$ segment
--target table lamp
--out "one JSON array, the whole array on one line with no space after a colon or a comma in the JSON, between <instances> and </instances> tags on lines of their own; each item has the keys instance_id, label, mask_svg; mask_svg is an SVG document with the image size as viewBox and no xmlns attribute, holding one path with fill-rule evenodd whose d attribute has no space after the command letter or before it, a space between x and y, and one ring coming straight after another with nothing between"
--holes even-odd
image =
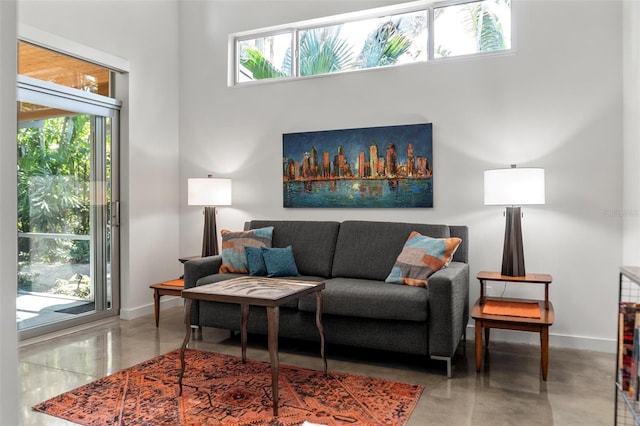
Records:
<instances>
[{"instance_id":1,"label":"table lamp","mask_svg":"<svg viewBox=\"0 0 640 426\"><path fill-rule=\"evenodd\" d=\"M484 205L506 205L506 221L501 275L518 277L526 275L524 261L521 224L521 205L545 204L545 187L544 168L518 168L511 164L511 168L488 170L484 171Z\"/></svg>"},{"instance_id":2,"label":"table lamp","mask_svg":"<svg viewBox=\"0 0 640 426\"><path fill-rule=\"evenodd\" d=\"M188 205L199 206L204 206L204 222L202 252L202 257L210 256L219 254L217 240L216 217L216 206L226 206L231 205L231 179L214 178L210 175L206 178L188 178Z\"/></svg>"}]
</instances>

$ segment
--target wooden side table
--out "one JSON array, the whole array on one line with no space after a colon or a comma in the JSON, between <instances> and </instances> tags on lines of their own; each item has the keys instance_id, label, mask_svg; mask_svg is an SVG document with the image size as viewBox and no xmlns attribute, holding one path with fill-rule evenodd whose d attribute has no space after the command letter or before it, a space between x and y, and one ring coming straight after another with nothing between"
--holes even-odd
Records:
<instances>
[{"instance_id":1,"label":"wooden side table","mask_svg":"<svg viewBox=\"0 0 640 426\"><path fill-rule=\"evenodd\" d=\"M177 280L172 280L154 284L149 285L154 291L154 306L155 322L157 328L159 324L159 317L160 299L162 295L176 296L180 297L182 291L184 287L184 279L175 279Z\"/></svg>"},{"instance_id":2,"label":"wooden side table","mask_svg":"<svg viewBox=\"0 0 640 426\"><path fill-rule=\"evenodd\" d=\"M548 350L549 328L554 322L554 310L548 296L548 287L552 280L551 274L527 274L523 277L517 277L505 276L498 272L481 271L476 275L481 285L480 296L473 307L471 315L475 322L475 351L476 371L480 372L483 354L482 347L482 329L485 331L485 343L488 347L491 328L535 332L540 333L541 349L541 370L543 380L547 381L548 363ZM545 285L545 301L537 300L494 298L485 296L485 285L487 281L500 281L508 283L532 283ZM535 304L539 306L540 318L534 318L520 315L527 315L511 309L521 307L525 310ZM499 308L503 305L505 314L485 313L484 308L488 301Z\"/></svg>"},{"instance_id":3,"label":"wooden side table","mask_svg":"<svg viewBox=\"0 0 640 426\"><path fill-rule=\"evenodd\" d=\"M171 280L150 285L150 288L154 290L154 310L156 327L159 327L159 310L160 298L164 295L181 297L181 293L184 288L184 274L179 279ZM183 264L190 260L202 258L198 255L193 256L189 256L178 258L179 262Z\"/></svg>"}]
</instances>

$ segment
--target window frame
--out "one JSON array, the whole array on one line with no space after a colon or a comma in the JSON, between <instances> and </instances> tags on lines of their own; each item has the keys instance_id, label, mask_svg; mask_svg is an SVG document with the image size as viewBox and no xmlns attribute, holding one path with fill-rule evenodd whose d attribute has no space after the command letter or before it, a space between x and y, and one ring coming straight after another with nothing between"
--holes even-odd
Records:
<instances>
[{"instance_id":1,"label":"window frame","mask_svg":"<svg viewBox=\"0 0 640 426\"><path fill-rule=\"evenodd\" d=\"M515 53L515 34L513 21L514 11L514 1L510 0L511 21L510 48L501 50L478 52L457 55L449 57L435 57L434 34L434 10L445 7L455 6L492 0L449 0L443 1L420 0L412 2L346 13L256 29L233 33L228 35L228 87L234 87L247 86L255 84L265 84L302 79L324 77L330 75L339 75L345 73L371 71L391 67L411 65L445 61L455 61L479 57L511 55ZM359 21L416 12L424 10L427 14L427 59L417 62L348 70L305 76L298 75L299 69L299 32L302 31ZM262 79L247 81L240 81L240 52L238 48L240 42L265 37L270 37L283 34L291 34L291 50L295 59L291 61L291 75L287 77Z\"/></svg>"}]
</instances>

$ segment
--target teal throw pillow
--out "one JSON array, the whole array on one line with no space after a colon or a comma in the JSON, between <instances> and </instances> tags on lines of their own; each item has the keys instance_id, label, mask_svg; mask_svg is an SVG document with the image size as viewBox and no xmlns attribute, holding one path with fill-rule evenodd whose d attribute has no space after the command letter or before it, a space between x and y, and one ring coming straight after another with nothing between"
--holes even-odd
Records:
<instances>
[{"instance_id":1,"label":"teal throw pillow","mask_svg":"<svg viewBox=\"0 0 640 426\"><path fill-rule=\"evenodd\" d=\"M292 247L289 246L285 248L261 248L263 257L267 272L267 277L299 276L300 275L297 268L293 254Z\"/></svg>"},{"instance_id":2,"label":"teal throw pillow","mask_svg":"<svg viewBox=\"0 0 640 426\"><path fill-rule=\"evenodd\" d=\"M262 252L262 247L245 247L245 250L247 258L249 271L249 275L254 276L267 276L267 271Z\"/></svg>"}]
</instances>

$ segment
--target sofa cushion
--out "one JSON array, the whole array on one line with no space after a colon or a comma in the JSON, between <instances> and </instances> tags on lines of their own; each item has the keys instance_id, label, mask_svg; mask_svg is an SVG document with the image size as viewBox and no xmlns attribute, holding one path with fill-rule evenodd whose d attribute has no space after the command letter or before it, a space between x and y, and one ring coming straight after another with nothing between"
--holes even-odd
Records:
<instances>
[{"instance_id":1,"label":"sofa cushion","mask_svg":"<svg viewBox=\"0 0 640 426\"><path fill-rule=\"evenodd\" d=\"M384 281L389 274L404 246L411 232L415 231L434 238L450 238L449 227L445 225L436 225L393 222L346 221L341 224L336 245L332 274L333 277L345 277Z\"/></svg>"},{"instance_id":2,"label":"sofa cushion","mask_svg":"<svg viewBox=\"0 0 640 426\"><path fill-rule=\"evenodd\" d=\"M273 227L262 227L264 228L254 229L247 231L240 231L234 232L225 229L221 231L222 241L221 258L222 256L222 264L219 271L221 273L249 273L246 251L245 253L245 247L271 247Z\"/></svg>"},{"instance_id":3,"label":"sofa cushion","mask_svg":"<svg viewBox=\"0 0 640 426\"><path fill-rule=\"evenodd\" d=\"M273 226L272 247L286 247L291 245L298 271L302 275L330 277L333 263L336 241L340 224L339 222L323 221L296 221L254 220L249 223L249 229Z\"/></svg>"},{"instance_id":4,"label":"sofa cushion","mask_svg":"<svg viewBox=\"0 0 640 426\"><path fill-rule=\"evenodd\" d=\"M456 262L467 263L469 262L468 255L469 239L467 226L453 225L449 226L450 230L450 237L459 237L462 241L455 253L453 257L452 261Z\"/></svg>"},{"instance_id":5,"label":"sofa cushion","mask_svg":"<svg viewBox=\"0 0 640 426\"><path fill-rule=\"evenodd\" d=\"M393 285L380 281L343 278L332 278L325 281L325 288L322 292L323 300L323 314L380 319L417 321L426 321L428 316L428 292L426 288L409 286ZM311 295L299 299L298 308L303 311L316 312L316 298Z\"/></svg>"},{"instance_id":6,"label":"sofa cushion","mask_svg":"<svg viewBox=\"0 0 640 426\"><path fill-rule=\"evenodd\" d=\"M453 256L461 241L461 238L433 238L426 236L414 231L409 236L389 275L385 281L389 283L404 284L414 286L426 287L428 282L428 277L450 263Z\"/></svg>"}]
</instances>

